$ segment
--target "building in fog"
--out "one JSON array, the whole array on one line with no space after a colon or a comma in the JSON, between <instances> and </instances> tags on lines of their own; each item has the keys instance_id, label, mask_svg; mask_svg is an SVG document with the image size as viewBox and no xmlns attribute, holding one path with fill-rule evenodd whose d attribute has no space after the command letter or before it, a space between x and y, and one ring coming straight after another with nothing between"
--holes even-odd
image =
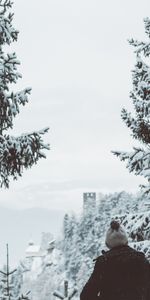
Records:
<instances>
[{"instance_id":1,"label":"building in fog","mask_svg":"<svg viewBox=\"0 0 150 300\"><path fill-rule=\"evenodd\" d=\"M96 193L94 192L91 192L87 193L83 193L83 211L86 212L92 210L96 208Z\"/></svg>"},{"instance_id":2,"label":"building in fog","mask_svg":"<svg viewBox=\"0 0 150 300\"><path fill-rule=\"evenodd\" d=\"M33 241L31 239L28 244L28 246L25 252L25 254L26 258L41 257L44 255L44 251L42 251L40 245L35 245Z\"/></svg>"}]
</instances>

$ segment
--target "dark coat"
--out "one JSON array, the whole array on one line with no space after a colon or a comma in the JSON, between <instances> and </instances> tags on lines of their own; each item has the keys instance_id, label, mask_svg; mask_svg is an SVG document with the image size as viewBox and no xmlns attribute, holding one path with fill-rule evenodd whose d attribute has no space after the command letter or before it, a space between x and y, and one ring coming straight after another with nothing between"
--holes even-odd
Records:
<instances>
[{"instance_id":1,"label":"dark coat","mask_svg":"<svg viewBox=\"0 0 150 300\"><path fill-rule=\"evenodd\" d=\"M145 257L143 253L135 250L128 246L120 246L112 249L106 252L103 251L103 255L99 256L96 260L94 270L90 278L84 287L82 291L80 296L80 300L150 300L150 294L148 297L148 285L150 285L150 266L148 261Z\"/></svg>"}]
</instances>

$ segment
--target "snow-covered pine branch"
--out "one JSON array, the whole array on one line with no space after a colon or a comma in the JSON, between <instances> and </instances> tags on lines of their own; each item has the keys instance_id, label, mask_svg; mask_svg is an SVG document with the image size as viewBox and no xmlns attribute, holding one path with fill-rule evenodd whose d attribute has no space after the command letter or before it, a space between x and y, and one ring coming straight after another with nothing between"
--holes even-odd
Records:
<instances>
[{"instance_id":1,"label":"snow-covered pine branch","mask_svg":"<svg viewBox=\"0 0 150 300\"><path fill-rule=\"evenodd\" d=\"M138 148L134 147L132 152L115 151L111 151L114 152L112 153L119 157L121 161L126 161L126 166L129 170L129 172L134 172L135 175L139 175L144 177L144 178L148 180L148 186L141 186L144 192L148 193L148 192L150 188L149 184L150 180L150 148L148 147L144 149L145 148Z\"/></svg>"},{"instance_id":2,"label":"snow-covered pine branch","mask_svg":"<svg viewBox=\"0 0 150 300\"><path fill-rule=\"evenodd\" d=\"M20 110L20 105L25 105L28 101L28 96L31 92L31 88L26 88L21 91L16 92L10 91L10 84L16 84L18 79L22 77L20 73L17 70L18 65L20 64L15 53L9 53L5 55L2 49L5 44L10 45L13 41L17 41L18 35L18 31L12 25L13 17L13 13L10 13L9 10L12 6L12 1L8 0L0 0L0 186L9 187L10 178L16 179L22 175L23 169L26 169L37 163L40 158L46 158L45 154L42 150L48 150L50 145L47 145L43 142L42 137L48 130L48 128L46 128L37 132L33 132L28 134L24 134L19 137L14 137L6 134L6 130L14 128L13 127L14 118L19 114Z\"/></svg>"},{"instance_id":3,"label":"snow-covered pine branch","mask_svg":"<svg viewBox=\"0 0 150 300\"><path fill-rule=\"evenodd\" d=\"M8 129L9 128L13 129L13 124L14 118L18 113L19 115L20 110L19 106L21 105L25 105L28 101L28 94L30 94L31 90L31 88L27 88L23 90L16 93L7 94L6 92L0 93L0 131L2 135L3 131Z\"/></svg>"},{"instance_id":4,"label":"snow-covered pine branch","mask_svg":"<svg viewBox=\"0 0 150 300\"><path fill-rule=\"evenodd\" d=\"M13 41L17 41L17 39L19 31L15 29L12 25L13 15L12 13L9 13L6 15L8 9L12 7L13 2L8 0L9 1L5 0L6 1L0 1L0 36L0 45L6 44L11 45L9 44Z\"/></svg>"},{"instance_id":5,"label":"snow-covered pine branch","mask_svg":"<svg viewBox=\"0 0 150 300\"><path fill-rule=\"evenodd\" d=\"M48 128L45 128L45 129L38 132L34 132L29 134L24 134L18 137L14 137L9 135L0 136L0 170L1 174L0 185L3 186L8 187L9 185L9 178L12 178L16 180L19 176L21 176L24 168L27 169L31 167L32 167L32 165L36 164L40 157L41 158L46 158L45 154L43 151L44 149L48 150L49 149L49 145L43 143L42 136L44 134L48 131Z\"/></svg>"},{"instance_id":6,"label":"snow-covered pine branch","mask_svg":"<svg viewBox=\"0 0 150 300\"><path fill-rule=\"evenodd\" d=\"M144 145L144 148L133 148L132 152L111 151L123 161L127 161L127 165L126 165L130 172L134 172L136 175L140 175L145 177L148 181L148 185L143 187L143 189L146 193L150 193L150 171L149 173L150 165L150 66L144 58L149 57L150 53L150 19L146 18L144 21L145 27L145 31L148 36L148 42L139 41L132 39L129 40L129 42L135 49L136 58L136 62L134 68L132 72L132 83L133 87L129 97L132 99L134 110L134 115L130 112L123 108L121 114L121 116L126 125L130 128L132 137L137 140Z\"/></svg>"}]
</instances>

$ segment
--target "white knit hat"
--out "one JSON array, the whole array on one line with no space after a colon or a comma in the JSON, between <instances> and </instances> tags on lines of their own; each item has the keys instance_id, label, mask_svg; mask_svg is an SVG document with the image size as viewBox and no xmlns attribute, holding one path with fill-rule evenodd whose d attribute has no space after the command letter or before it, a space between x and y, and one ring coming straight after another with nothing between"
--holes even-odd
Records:
<instances>
[{"instance_id":1,"label":"white knit hat","mask_svg":"<svg viewBox=\"0 0 150 300\"><path fill-rule=\"evenodd\" d=\"M123 245L127 245L128 243L128 239L124 228L116 221L112 221L110 224L110 228L108 230L106 234L106 238L105 242L107 246L110 249L119 246Z\"/></svg>"}]
</instances>

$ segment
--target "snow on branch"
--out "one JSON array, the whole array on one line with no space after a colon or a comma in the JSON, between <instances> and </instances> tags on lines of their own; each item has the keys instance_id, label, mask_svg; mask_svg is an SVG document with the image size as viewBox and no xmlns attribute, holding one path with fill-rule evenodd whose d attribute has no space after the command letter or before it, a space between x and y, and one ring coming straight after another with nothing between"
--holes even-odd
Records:
<instances>
[{"instance_id":1,"label":"snow on branch","mask_svg":"<svg viewBox=\"0 0 150 300\"><path fill-rule=\"evenodd\" d=\"M18 79L22 77L20 73L17 70L17 68L20 63L15 53L9 53L5 55L3 51L3 46L10 45L13 41L17 41L18 32L12 25L13 17L13 13L9 12L9 10L12 6L13 2L10 0L0 0L0 186L9 187L10 178L15 179L22 175L23 169L26 169L37 163L40 158L46 158L44 150L49 150L49 145L43 143L42 136L48 131L48 127L38 132L33 132L29 134L24 134L17 138L9 135L6 135L5 131L13 128L13 121L16 116L20 111L20 105L25 105L28 101L28 96L31 92L31 88L26 88L21 91L15 93L10 91L10 84L16 84Z\"/></svg>"},{"instance_id":2,"label":"snow on branch","mask_svg":"<svg viewBox=\"0 0 150 300\"><path fill-rule=\"evenodd\" d=\"M0 45L6 44L10 45L11 42L16 41L17 41L19 31L14 28L11 23L13 19L13 14L11 13L9 13L6 17L5 14L7 10L7 9L11 8L13 3L11 1L7 1L1 1L0 6L3 9L0 12Z\"/></svg>"},{"instance_id":3,"label":"snow on branch","mask_svg":"<svg viewBox=\"0 0 150 300\"><path fill-rule=\"evenodd\" d=\"M7 94L4 92L0 92L0 131L2 134L3 130L7 130L9 128L13 128L13 120L16 115L20 113L19 105L25 105L28 101L28 96L31 92L31 88L25 88L25 89L14 94L13 91L11 94Z\"/></svg>"},{"instance_id":4,"label":"snow on branch","mask_svg":"<svg viewBox=\"0 0 150 300\"><path fill-rule=\"evenodd\" d=\"M133 39L129 39L129 44L135 47L136 58L136 62L134 68L132 71L132 90L130 94L130 98L132 99L134 111L134 118L130 112L123 108L121 112L121 116L126 125L131 129L131 136L143 144L145 148L133 148L133 151L131 152L112 151L112 153L119 157L121 161L125 161L128 163L126 165L130 172L134 172L135 175L140 175L148 180L148 186L142 186L144 193L150 193L150 130L150 64L147 63L147 60L144 61L144 57L149 57L150 53L150 40L147 42L139 41ZM145 31L148 36L148 40L150 37L150 18L144 19Z\"/></svg>"},{"instance_id":5,"label":"snow on branch","mask_svg":"<svg viewBox=\"0 0 150 300\"><path fill-rule=\"evenodd\" d=\"M136 40L132 38L128 40L129 44L135 47L135 51L134 51L137 55L143 53L145 57L149 57L150 53L150 42L144 41L146 42ZM145 33L149 36L147 37L150 38L150 18L144 18Z\"/></svg>"},{"instance_id":6,"label":"snow on branch","mask_svg":"<svg viewBox=\"0 0 150 300\"><path fill-rule=\"evenodd\" d=\"M136 175L142 175L144 174L144 170L147 170L150 166L150 158L149 160L150 153L150 149L145 150L141 148L138 148L134 147L133 150L135 151L130 152L116 151L112 151L112 153L119 157L121 161L123 161L127 160L128 162L127 167L128 167L130 172L132 172L134 171Z\"/></svg>"},{"instance_id":7,"label":"snow on branch","mask_svg":"<svg viewBox=\"0 0 150 300\"><path fill-rule=\"evenodd\" d=\"M135 52L138 56L138 54L143 52L146 58L147 57L150 55L150 43L148 42L141 42L137 40L131 39L128 40L128 41L130 45L134 46L136 49L134 50L134 54Z\"/></svg>"},{"instance_id":8,"label":"snow on branch","mask_svg":"<svg viewBox=\"0 0 150 300\"><path fill-rule=\"evenodd\" d=\"M150 39L150 18L147 17L145 18L144 19L145 33L147 34Z\"/></svg>"},{"instance_id":9,"label":"snow on branch","mask_svg":"<svg viewBox=\"0 0 150 300\"><path fill-rule=\"evenodd\" d=\"M17 67L20 63L17 59L16 53L10 53L12 54L7 54L7 56L1 55L0 58L0 89L9 90L9 86L7 86L11 83L16 83L18 79L22 77L20 73L18 72L17 71Z\"/></svg>"},{"instance_id":10,"label":"snow on branch","mask_svg":"<svg viewBox=\"0 0 150 300\"><path fill-rule=\"evenodd\" d=\"M37 163L37 161L41 158L46 158L45 154L42 150L49 150L49 146L48 144L44 144L41 136L47 132L49 128L45 128L45 129L38 132L34 132L29 134L24 134L19 137L16 138L8 135L2 136L0 136L0 184L1 186L5 186L7 189L9 186L10 178L13 178L15 180L19 177L17 176L22 176L23 170L23 169L27 169L31 167L32 165Z\"/></svg>"},{"instance_id":11,"label":"snow on branch","mask_svg":"<svg viewBox=\"0 0 150 300\"><path fill-rule=\"evenodd\" d=\"M126 167L129 169L129 172L134 172L136 176L137 175L143 176L144 178L148 180L149 183L150 179L150 148L147 147L146 149L138 148L134 147L132 152L114 151L112 151L113 154L120 158L121 161L127 161ZM148 186L140 186L143 188L143 192L146 193L150 192L150 186L148 183ZM145 188L145 192L144 190Z\"/></svg>"},{"instance_id":12,"label":"snow on branch","mask_svg":"<svg viewBox=\"0 0 150 300\"><path fill-rule=\"evenodd\" d=\"M11 8L13 3L12 1L8 0L0 0L0 7L2 7L2 9L0 13L0 14L4 14L5 13L7 8Z\"/></svg>"},{"instance_id":13,"label":"snow on branch","mask_svg":"<svg viewBox=\"0 0 150 300\"><path fill-rule=\"evenodd\" d=\"M120 217L121 216L116 216L116 219L120 219L122 224L126 227L127 232L129 236L129 241L136 242L147 240L149 240L150 238L150 211L145 211L147 212L143 212L132 214L127 214Z\"/></svg>"}]
</instances>

